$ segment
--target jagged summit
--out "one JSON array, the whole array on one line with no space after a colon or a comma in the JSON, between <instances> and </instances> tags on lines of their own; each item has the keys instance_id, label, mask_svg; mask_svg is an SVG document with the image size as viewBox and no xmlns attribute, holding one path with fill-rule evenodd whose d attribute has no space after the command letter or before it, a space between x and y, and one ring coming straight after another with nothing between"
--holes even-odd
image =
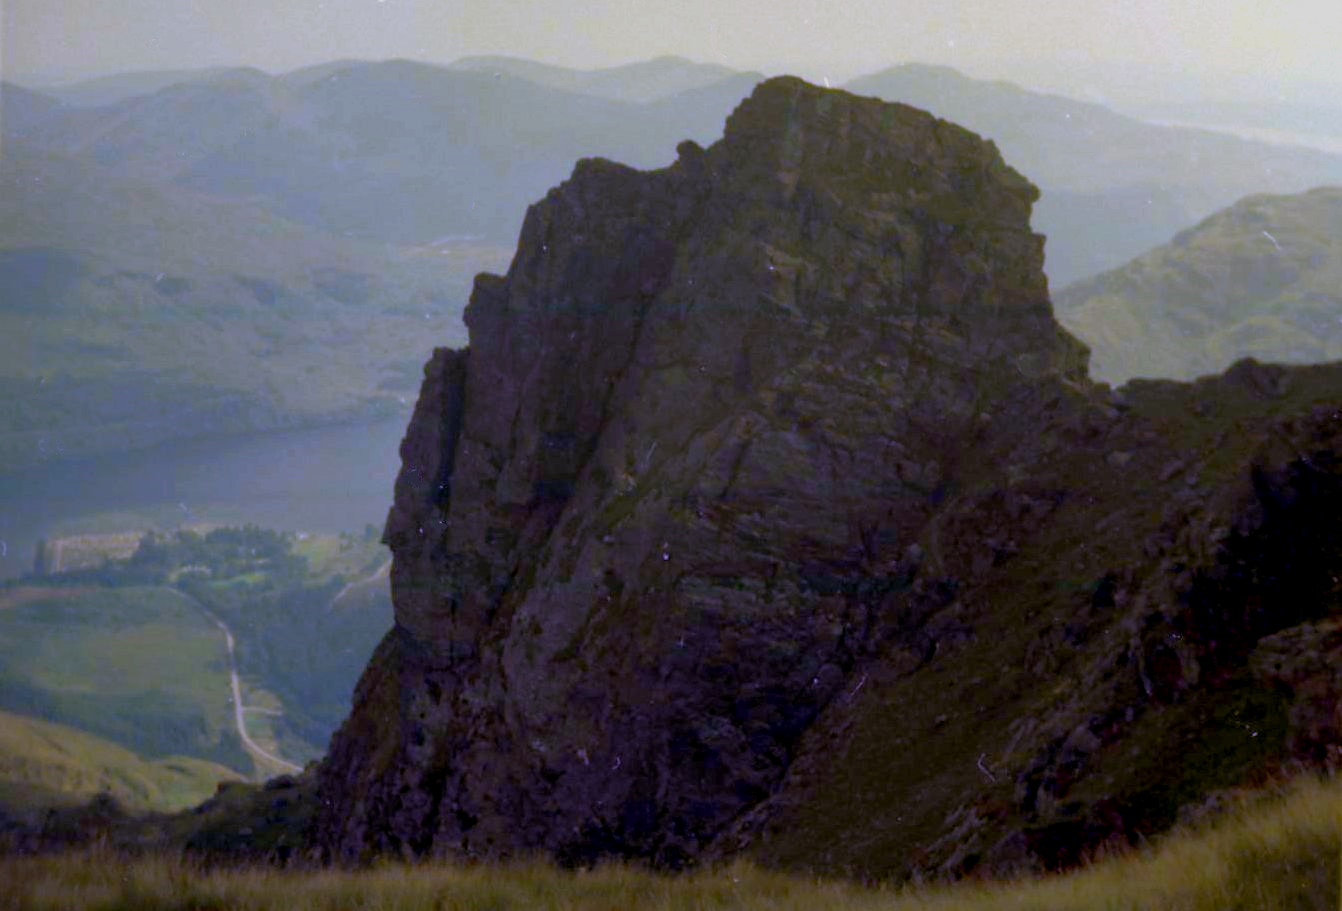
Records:
<instances>
[{"instance_id":1,"label":"jagged summit","mask_svg":"<svg viewBox=\"0 0 1342 911\"><path fill-rule=\"evenodd\" d=\"M576 243L593 246L587 230L611 228L605 243L622 244L625 212L656 196L667 204L661 213L644 212L671 243L678 234L733 243L769 274L750 277L769 286L763 296L732 298L735 305L816 317L852 305L871 312L908 312L929 302L931 286L943 281L967 317L973 308L1019 307L1048 322L1049 303L1041 268L1043 239L1029 230L1030 205L1039 197L1037 189L1003 162L993 143L917 109L814 86L794 77L778 77L761 83L728 119L723 138L704 151L692 142L681 143L678 161L669 169L643 174L599 158L580 161L571 177L529 215L509 277L530 263L528 256L541 253L553 259L543 234L577 230ZM846 246L849 240L870 241L880 248L868 272L841 290L824 285L838 265L815 262L805 271L789 261L821 249ZM1081 346L1047 326L1023 344L1074 379L1085 374ZM934 236L939 257L925 261L919 248L925 234ZM1001 266L989 280L973 273L991 259ZM607 226L604 208L617 218ZM706 301L712 296L680 294Z\"/></svg>"},{"instance_id":2,"label":"jagged summit","mask_svg":"<svg viewBox=\"0 0 1342 911\"><path fill-rule=\"evenodd\" d=\"M675 865L748 847L766 860L834 869L960 871L983 859L999 868L1065 863L1066 836L1112 794L1138 790L1121 763L1094 779L1087 761L1177 700L1158 620L1180 604L1162 557L1196 571L1219 560L1219 522L1239 523L1241 557L1287 513L1253 512L1253 498L1299 480L1281 459L1259 487L1244 482L1255 454L1214 443L1228 413L1245 429L1342 389L1336 375L1317 371L1265 404L1238 385L1197 390L1211 403L1178 442L1161 421L1184 387L1138 389L1119 407L1085 377L1086 350L1054 322L1029 209L1036 191L978 136L917 110L780 78L764 82L730 117L723 139L706 149L683 143L673 166L647 173L593 158L529 210L508 275L478 277L467 314L470 348L434 352L402 449L403 464L387 526L397 624L373 658L321 772L322 803L310 837L333 858L382 852L487 857L542 850L573 862L611 854ZM1211 653L1242 666L1250 641L1192 636L1206 612L1180 622L1182 668ZM1330 439L1337 430L1322 411L1262 438ZM1101 814L1096 837L1148 830L1151 820ZM1197 510L1210 477L1229 485L1208 518ZM1076 692L1040 681L1064 666L1078 674ZM862 839L834 832L835 820L867 823ZM1158 724L1188 723L1176 708ZM1248 580L1232 596L1256 597ZM1092 542L1103 521L1119 526Z\"/></svg>"}]
</instances>

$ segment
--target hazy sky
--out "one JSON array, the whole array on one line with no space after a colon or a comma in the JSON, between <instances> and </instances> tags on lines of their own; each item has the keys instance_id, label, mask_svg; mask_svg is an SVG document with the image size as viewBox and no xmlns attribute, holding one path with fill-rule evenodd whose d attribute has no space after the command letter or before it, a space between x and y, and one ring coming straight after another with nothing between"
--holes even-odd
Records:
<instances>
[{"instance_id":1,"label":"hazy sky","mask_svg":"<svg viewBox=\"0 0 1342 911\"><path fill-rule=\"evenodd\" d=\"M257 0L0 0L4 28L0 64L7 78L47 80L124 70L250 64L273 72L342 57L372 58L405 57L443 63L467 54L511 54L576 67L605 66L667 54L771 72L788 70L837 81L900 62L915 60L953 64L978 75L1067 84L1074 91L1093 79L1098 91L1132 89L1181 73L1206 85L1263 89L1298 82L1342 84L1337 41L1342 32L1342 0L936 0L851 0L845 3L791 0Z\"/></svg>"}]
</instances>

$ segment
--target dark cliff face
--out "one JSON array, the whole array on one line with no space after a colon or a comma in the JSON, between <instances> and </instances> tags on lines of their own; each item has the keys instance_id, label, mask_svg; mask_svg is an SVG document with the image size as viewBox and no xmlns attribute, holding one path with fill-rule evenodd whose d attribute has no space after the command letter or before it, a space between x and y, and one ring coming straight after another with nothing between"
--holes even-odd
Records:
<instances>
[{"instance_id":1,"label":"dark cliff face","mask_svg":"<svg viewBox=\"0 0 1342 911\"><path fill-rule=\"evenodd\" d=\"M675 165L653 173L590 160L530 211L508 276L480 276L467 313L471 348L435 353L402 449L404 463L387 527L397 625L375 655L321 773L322 809L310 835L334 859L384 852L492 857L541 849L575 862L603 855L648 857L670 866L747 847L764 859L836 869L962 871L985 859L1002 868L1067 862L1055 845L1076 827L1093 842L1162 824L1167 799L1141 819L1104 816L1105 801L1135 787L1119 774L1085 792L1099 753L1157 715L1182 724L1187 694L1213 678L1244 682L1254 641L1318 614L1312 606L1283 614L1218 594L1258 586L1256 543L1299 513L1266 508L1305 482L1331 492L1331 463L1306 470L1279 452L1215 444L1233 419L1268 441L1312 435L1319 452L1331 447L1332 411L1307 412L1342 386L1326 369L1269 396L1252 385L1293 383L1252 364L1210 391L1193 440L1179 421L1199 399L1184 387L1156 385L1119 404L1085 378L1085 349L1054 323L1029 212L1037 192L977 136L918 111L778 78L765 83L729 118L724 138L706 151L686 142ZM1289 697L1290 672L1273 664L1272 681L1216 688ZM1325 543L1309 571L1328 563Z\"/></svg>"}]
</instances>

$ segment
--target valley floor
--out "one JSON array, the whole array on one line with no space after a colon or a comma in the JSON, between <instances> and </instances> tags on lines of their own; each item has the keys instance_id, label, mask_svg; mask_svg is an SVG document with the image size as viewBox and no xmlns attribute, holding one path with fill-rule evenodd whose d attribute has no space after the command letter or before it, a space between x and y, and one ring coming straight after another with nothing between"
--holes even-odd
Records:
<instances>
[{"instance_id":1,"label":"valley floor","mask_svg":"<svg viewBox=\"0 0 1342 911\"><path fill-rule=\"evenodd\" d=\"M49 538L43 548L43 572L0 584L0 823L8 810L27 820L47 807L73 807L101 794L129 813L184 810L212 797L219 782L302 772L302 763L317 757L348 709L349 694L370 651L392 623L386 556L374 529L336 535L203 525L170 533L121 532Z\"/></svg>"},{"instance_id":2,"label":"valley floor","mask_svg":"<svg viewBox=\"0 0 1342 911\"><path fill-rule=\"evenodd\" d=\"M366 908L446 911L450 909L715 909L939 911L1003 909L1172 909L1176 911L1330 909L1339 908L1339 860L1342 855L1342 781L1310 778L1272 794L1247 797L1208 827L1180 832L1143 851L1104 860L1073 874L1009 883L895 888L825 880L765 871L744 863L678 876L660 876L626 866L603 866L591 871L564 872L544 863L463 866L386 864L363 870L205 869L191 862L162 856L133 859L98 853L0 859L0 894L21 909L215 909L309 911Z\"/></svg>"}]
</instances>

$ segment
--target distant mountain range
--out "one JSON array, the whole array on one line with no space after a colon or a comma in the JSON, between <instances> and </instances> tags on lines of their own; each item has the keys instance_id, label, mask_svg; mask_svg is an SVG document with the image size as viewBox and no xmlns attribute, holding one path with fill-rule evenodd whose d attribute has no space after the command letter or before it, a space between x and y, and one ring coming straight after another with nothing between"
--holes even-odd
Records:
<instances>
[{"instance_id":1,"label":"distant mountain range","mask_svg":"<svg viewBox=\"0 0 1342 911\"><path fill-rule=\"evenodd\" d=\"M475 272L505 267L522 213L584 155L607 154L645 166L665 164L684 135L710 138L755 77L738 75L704 87L702 76L678 82L691 87L672 98L636 104L568 92L509 76L396 62L337 62L275 77L247 68L202 72L162 86L143 73L69 89L130 93L103 107L82 107L15 86L4 85L0 116L5 152L0 164L0 466L142 446L176 436L244 431L385 412L402 407L433 344L461 337L460 310ZM652 66L643 81L647 95L656 73Z\"/></svg>"},{"instance_id":2,"label":"distant mountain range","mask_svg":"<svg viewBox=\"0 0 1342 911\"><path fill-rule=\"evenodd\" d=\"M336 61L277 76L246 68L122 74L41 93L3 85L0 226L0 392L0 464L152 443L169 436L307 423L400 406L432 344L461 338L458 315L474 272L506 264L526 209L569 175L577 158L599 155L645 169L669 164L682 138L708 143L761 76L671 57L596 71L576 71L510 58L468 58L446 67L402 61ZM1047 235L1046 265L1054 287L1119 265L1242 196L1342 182L1342 156L1257 143L1211 132L1152 126L1094 105L965 77L946 68L909 65L854 80L848 89L922 107L996 140L1006 159L1043 189L1033 226Z\"/></svg>"},{"instance_id":3,"label":"distant mountain range","mask_svg":"<svg viewBox=\"0 0 1342 911\"><path fill-rule=\"evenodd\" d=\"M1260 130L1320 139L1342 141L1342 103L1327 104L1307 103L1280 100L1275 102L1247 101L1233 102L1148 104L1133 108L1132 113L1139 118L1158 121L1193 122L1216 126L1223 129Z\"/></svg>"},{"instance_id":4,"label":"distant mountain range","mask_svg":"<svg viewBox=\"0 0 1342 911\"><path fill-rule=\"evenodd\" d=\"M1272 362L1305 363L1342 359L1342 187L1330 187L1290 196L1253 195L1178 234L1174 239L1123 266L1065 288L1053 297L1060 321L1092 347L1091 375L1116 384L1133 377L1192 378L1221 371L1245 355Z\"/></svg>"},{"instance_id":5,"label":"distant mountain range","mask_svg":"<svg viewBox=\"0 0 1342 911\"><path fill-rule=\"evenodd\" d=\"M668 164L680 139L713 140L727 114L759 77L727 75L719 87L669 72L664 77L688 86L683 103L639 104L557 88L496 69L446 68L401 61L323 65L272 78L256 70L229 70L178 83L101 108L48 108L49 118L25 117L18 138L113 171L217 195L253 200L275 214L323 230L396 243L423 243L450 234L482 234L511 243L526 207L566 176L578 158L601 154L642 168ZM652 97L655 72L643 75L641 94Z\"/></svg>"},{"instance_id":6,"label":"distant mountain range","mask_svg":"<svg viewBox=\"0 0 1342 911\"><path fill-rule=\"evenodd\" d=\"M1342 157L1311 149L1254 142L1223 133L1145 123L1096 104L1026 90L1010 83L974 80L946 67L907 65L858 79L844 86L851 91L921 107L994 140L1008 162L1036 183L1043 192L1032 219L1035 229L1047 235L1046 270L1054 288L1123 263L1243 196L1258 193L1292 193L1329 183L1342 184Z\"/></svg>"},{"instance_id":7,"label":"distant mountain range","mask_svg":"<svg viewBox=\"0 0 1342 911\"><path fill-rule=\"evenodd\" d=\"M504 56L474 56L459 59L451 65L451 69L510 76L553 88L621 101L644 103L671 97L680 93L705 88L733 77L748 76L757 82L765 77L758 73L743 73L721 65L696 63L677 56L665 56L642 62L594 70L578 70L544 64L520 58Z\"/></svg>"},{"instance_id":8,"label":"distant mountain range","mask_svg":"<svg viewBox=\"0 0 1342 911\"><path fill-rule=\"evenodd\" d=\"M248 431L363 415L394 413L413 390L427 349L426 326L440 336L459 333L459 303L473 271L492 254L482 248L463 267L458 254L393 249L323 233L274 216L247 200L208 197L176 186L127 176L18 141L9 141L0 164L0 466L13 467L52 458L143 447L177 437Z\"/></svg>"},{"instance_id":9,"label":"distant mountain range","mask_svg":"<svg viewBox=\"0 0 1342 911\"><path fill-rule=\"evenodd\" d=\"M572 70L509 57L471 57L445 67L402 61L337 61L275 77L247 68L180 74L130 74L67 86L56 97L67 100L122 96L107 108L65 108L36 126L31 112L22 117L29 140L105 166L217 194L254 198L273 212L318 228L396 242L423 242L449 233L478 233L511 243L525 207L565 177L578 157L598 155L642 168L665 165L680 138L706 143L719 136L725 116L762 76L671 57L602 70ZM1034 225L1049 237L1047 268L1055 287L1120 264L1236 199L1257 192L1287 193L1342 181L1342 155L1267 144L1202 130L1154 126L1094 104L970 78L946 67L909 64L853 80L845 89L926 109L995 140L1007 160L1043 189Z\"/></svg>"},{"instance_id":10,"label":"distant mountain range","mask_svg":"<svg viewBox=\"0 0 1342 911\"><path fill-rule=\"evenodd\" d=\"M76 107L97 107L111 105L130 98L150 94L179 83L193 82L247 72L259 72L246 67L216 67L194 69L133 71L102 76L61 85L45 86L40 89L43 93L65 104Z\"/></svg>"}]
</instances>

